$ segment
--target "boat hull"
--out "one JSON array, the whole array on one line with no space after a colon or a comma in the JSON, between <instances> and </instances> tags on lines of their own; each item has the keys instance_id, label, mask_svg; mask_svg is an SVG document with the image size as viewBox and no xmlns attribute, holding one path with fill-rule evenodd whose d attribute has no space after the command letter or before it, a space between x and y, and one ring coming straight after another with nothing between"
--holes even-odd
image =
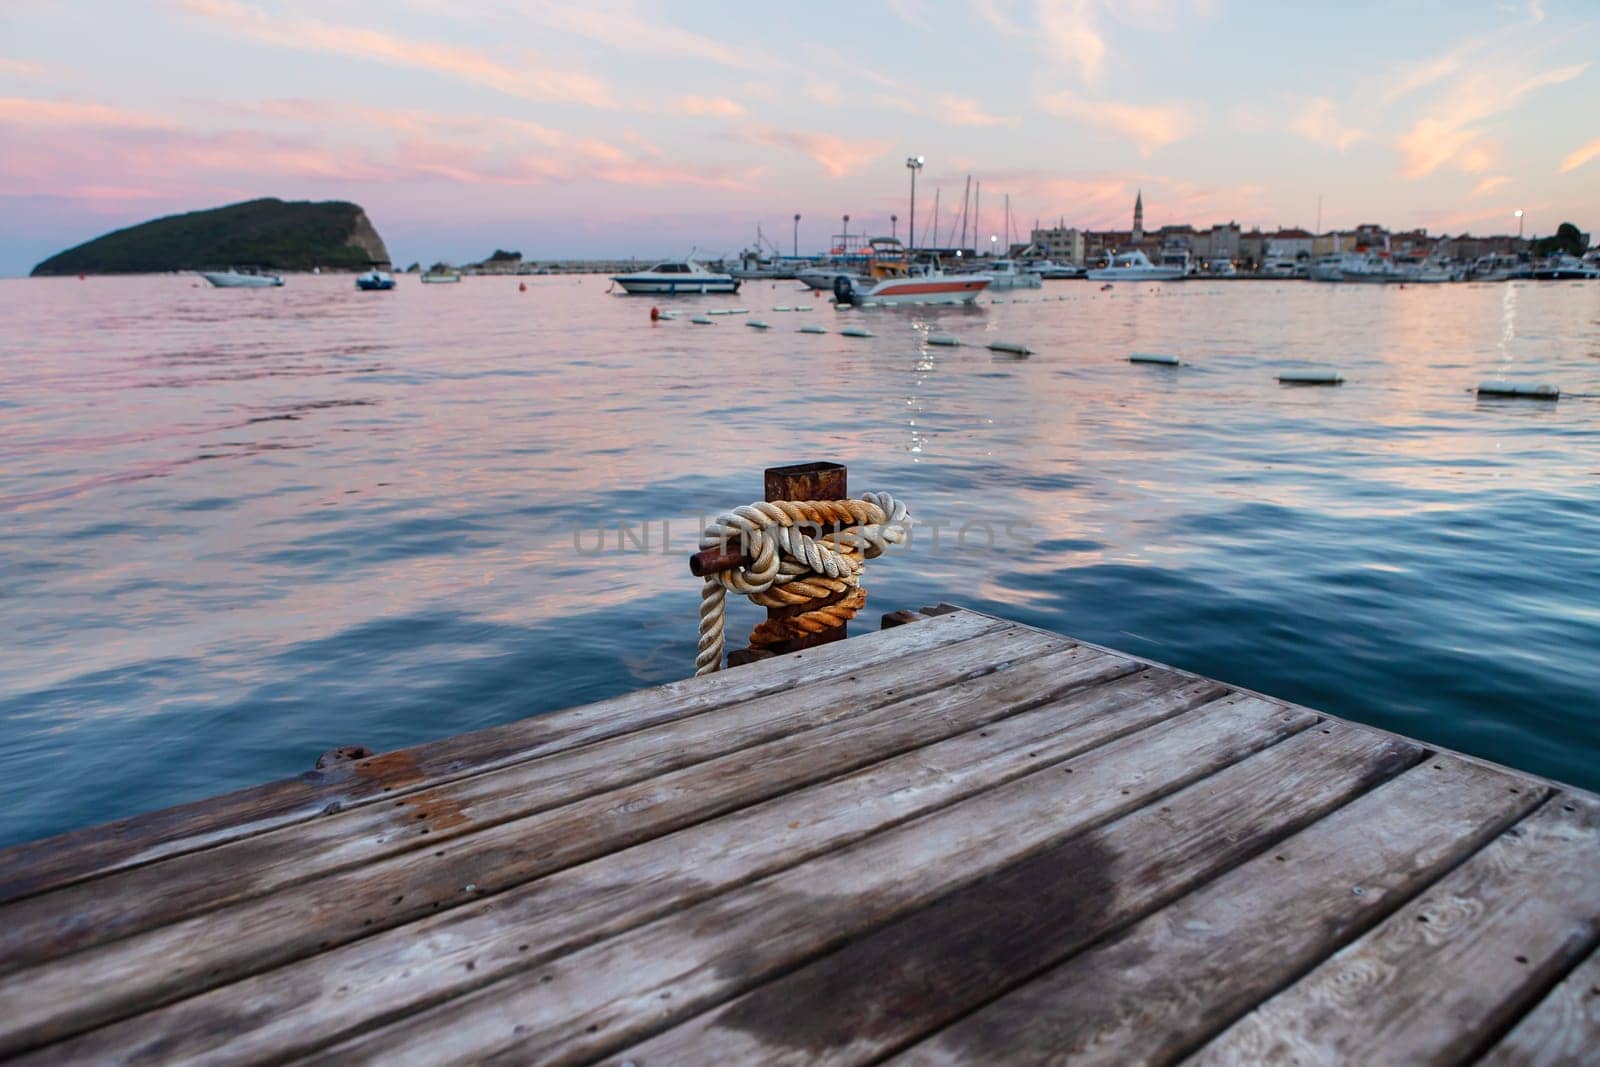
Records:
<instances>
[{"instance_id":1,"label":"boat hull","mask_svg":"<svg viewBox=\"0 0 1600 1067\"><path fill-rule=\"evenodd\" d=\"M629 277L617 277L612 280L629 295L687 295L717 293L737 293L741 281L731 278L723 279L672 280Z\"/></svg>"},{"instance_id":2,"label":"boat hull","mask_svg":"<svg viewBox=\"0 0 1600 1067\"><path fill-rule=\"evenodd\" d=\"M200 272L202 277L215 287L224 288L263 288L280 287L284 285L284 278L276 275L245 275L228 272Z\"/></svg>"},{"instance_id":3,"label":"boat hull","mask_svg":"<svg viewBox=\"0 0 1600 1067\"><path fill-rule=\"evenodd\" d=\"M986 276L958 276L942 278L910 278L885 280L869 289L854 287L848 295L847 302L862 303L870 301L879 304L962 304L971 303L990 286L992 279Z\"/></svg>"},{"instance_id":4,"label":"boat hull","mask_svg":"<svg viewBox=\"0 0 1600 1067\"><path fill-rule=\"evenodd\" d=\"M1182 267L1167 267L1153 266L1146 268L1100 268L1087 271L1086 276L1088 280L1108 282L1172 281L1182 280L1186 275Z\"/></svg>"}]
</instances>

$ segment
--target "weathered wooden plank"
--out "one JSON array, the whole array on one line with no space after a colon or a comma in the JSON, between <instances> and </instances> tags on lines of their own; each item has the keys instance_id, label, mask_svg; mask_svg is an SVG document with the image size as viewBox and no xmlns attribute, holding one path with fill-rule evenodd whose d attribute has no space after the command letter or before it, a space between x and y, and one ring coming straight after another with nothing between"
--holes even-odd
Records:
<instances>
[{"instance_id":1,"label":"weathered wooden plank","mask_svg":"<svg viewBox=\"0 0 1600 1067\"><path fill-rule=\"evenodd\" d=\"M1220 769L1306 726L1306 715L1264 701L1188 714L1041 771L700 904L322 1051L319 1062L473 1060L557 1063L592 1057L741 992L754 984L1064 838L1093 828ZM1102 836L1097 847L1074 856L1088 870L1115 859L1111 844ZM1287 774L1301 753L1269 758L1256 774ZM1220 793L1234 780L1218 775Z\"/></svg>"},{"instance_id":2,"label":"weathered wooden plank","mask_svg":"<svg viewBox=\"0 0 1600 1067\"><path fill-rule=\"evenodd\" d=\"M440 847L440 843L761 743L818 728L1069 645L1065 639L1011 627L818 682L804 690L808 714L797 716L794 695L784 692L718 708L543 757L411 792L387 803L371 804L90 880L0 907L0 974L66 953L124 937L194 914L415 849Z\"/></svg>"},{"instance_id":3,"label":"weathered wooden plank","mask_svg":"<svg viewBox=\"0 0 1600 1067\"><path fill-rule=\"evenodd\" d=\"M637 1062L848 1064L871 1062L984 1004L998 993L1295 831L1423 755L1420 750L1347 727L1325 736L1315 729L1236 766L1231 783L1202 782L1097 832L1042 851L716 1009L619 1055ZM1028 1062L1028 1058L968 1049L967 1062Z\"/></svg>"},{"instance_id":4,"label":"weathered wooden plank","mask_svg":"<svg viewBox=\"0 0 1600 1067\"><path fill-rule=\"evenodd\" d=\"M1583 1064L1593 1064L1600 1056L1600 950L1596 950L1567 976L1497 1044L1480 1061L1483 1067L1578 1067Z\"/></svg>"},{"instance_id":5,"label":"weathered wooden plank","mask_svg":"<svg viewBox=\"0 0 1600 1067\"><path fill-rule=\"evenodd\" d=\"M1169 718L1226 692L1220 685L1186 680L1174 685L1170 672L1151 670L1100 685L854 772L552 875L494 898L452 910L116 1024L51 1050L52 1058L82 1062L112 1058L171 1062L206 1054L236 1062L303 1054L389 1014L404 1014L779 870Z\"/></svg>"},{"instance_id":6,"label":"weathered wooden plank","mask_svg":"<svg viewBox=\"0 0 1600 1067\"><path fill-rule=\"evenodd\" d=\"M1542 800L1543 791L1508 792L1517 779L1449 757L1436 756L1338 810L1103 944L1091 948L907 1051L895 1061L906 1064L950 1064L970 1062L1152 1064L1169 1062L1197 1046L1410 898Z\"/></svg>"},{"instance_id":7,"label":"weathered wooden plank","mask_svg":"<svg viewBox=\"0 0 1600 1067\"><path fill-rule=\"evenodd\" d=\"M1069 648L809 730L467 835L438 849L415 850L134 935L0 978L0 998L9 1008L0 1021L0 1052L72 1033L431 914L493 894L543 875L863 766L1130 672L1131 662ZM1021 647L1034 649L1039 639L1031 634Z\"/></svg>"},{"instance_id":8,"label":"weathered wooden plank","mask_svg":"<svg viewBox=\"0 0 1600 1067\"><path fill-rule=\"evenodd\" d=\"M1455 1063L1480 1048L1519 1015L1600 936L1600 804L1559 794L1384 922L1225 1031L1192 1058L1194 1063L1293 1062L1307 1065L1360 1062Z\"/></svg>"},{"instance_id":9,"label":"weathered wooden plank","mask_svg":"<svg viewBox=\"0 0 1600 1067\"><path fill-rule=\"evenodd\" d=\"M990 616L961 612L888 632L864 634L821 658L809 652L764 661L755 669L675 682L552 715L530 718L307 773L303 775L18 846L0 852L0 903L110 871L191 851L315 817L332 805L346 808L443 781L640 729L723 705L788 690L999 629L1006 624Z\"/></svg>"}]
</instances>

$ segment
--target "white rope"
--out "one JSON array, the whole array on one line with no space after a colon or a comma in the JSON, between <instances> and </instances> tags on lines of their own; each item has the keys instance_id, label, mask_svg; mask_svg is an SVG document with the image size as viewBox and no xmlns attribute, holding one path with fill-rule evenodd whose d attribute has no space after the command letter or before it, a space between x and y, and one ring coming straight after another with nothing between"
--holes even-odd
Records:
<instances>
[{"instance_id":1,"label":"white rope","mask_svg":"<svg viewBox=\"0 0 1600 1067\"><path fill-rule=\"evenodd\" d=\"M796 606L816 601L817 608L797 614L775 630L792 636L794 631L814 632L844 623L864 605L865 595L859 584L865 562L906 539L912 522L905 505L887 493L873 492L848 500L757 502L722 514L708 523L699 542L702 549L740 545L745 559L738 567L706 577L702 586L696 676L722 670L725 645L726 594L732 590L766 606ZM762 624L752 636L752 647L771 642Z\"/></svg>"}]
</instances>

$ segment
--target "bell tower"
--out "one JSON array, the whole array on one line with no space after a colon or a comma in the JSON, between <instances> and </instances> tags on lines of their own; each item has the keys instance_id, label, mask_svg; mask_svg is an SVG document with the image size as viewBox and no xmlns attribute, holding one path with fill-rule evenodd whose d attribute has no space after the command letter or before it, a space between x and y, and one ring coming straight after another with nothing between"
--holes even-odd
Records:
<instances>
[{"instance_id":1,"label":"bell tower","mask_svg":"<svg viewBox=\"0 0 1600 1067\"><path fill-rule=\"evenodd\" d=\"M1131 237L1133 242L1142 241L1144 235L1143 224L1142 189L1137 193L1133 213Z\"/></svg>"}]
</instances>

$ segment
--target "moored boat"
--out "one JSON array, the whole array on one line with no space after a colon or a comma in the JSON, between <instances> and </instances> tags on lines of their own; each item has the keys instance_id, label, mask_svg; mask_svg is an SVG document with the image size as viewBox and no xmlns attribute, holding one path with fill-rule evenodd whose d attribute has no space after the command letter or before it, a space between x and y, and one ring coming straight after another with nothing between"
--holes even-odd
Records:
<instances>
[{"instance_id":1,"label":"moored boat","mask_svg":"<svg viewBox=\"0 0 1600 1067\"><path fill-rule=\"evenodd\" d=\"M627 294L645 294L668 295L710 293L733 293L738 291L741 282L730 274L712 271L691 256L684 260L658 263L647 270L612 277L612 281L619 285Z\"/></svg>"},{"instance_id":2,"label":"moored boat","mask_svg":"<svg viewBox=\"0 0 1600 1067\"><path fill-rule=\"evenodd\" d=\"M1129 281L1162 281L1179 280L1185 277L1186 267L1179 265L1154 265L1141 250L1113 254L1106 266L1089 270L1086 275L1089 280L1106 282Z\"/></svg>"},{"instance_id":3,"label":"moored boat","mask_svg":"<svg viewBox=\"0 0 1600 1067\"><path fill-rule=\"evenodd\" d=\"M1311 264L1308 275L1313 281L1374 284L1413 281L1416 273L1401 268L1386 256L1358 251L1327 254L1318 258Z\"/></svg>"},{"instance_id":4,"label":"moored boat","mask_svg":"<svg viewBox=\"0 0 1600 1067\"><path fill-rule=\"evenodd\" d=\"M1082 267L1070 264L1058 264L1048 259L1027 263L1023 269L1028 272L1036 275L1045 280L1056 280L1079 279L1084 277L1085 271Z\"/></svg>"},{"instance_id":5,"label":"moored boat","mask_svg":"<svg viewBox=\"0 0 1600 1067\"><path fill-rule=\"evenodd\" d=\"M462 277L459 271L452 269L438 271L431 271L421 275L420 281L425 284L450 284L459 283Z\"/></svg>"},{"instance_id":6,"label":"moored boat","mask_svg":"<svg viewBox=\"0 0 1600 1067\"><path fill-rule=\"evenodd\" d=\"M1037 289L1042 287L1042 276L1037 273L1019 268L1017 263L1010 259L997 259L983 268L982 273L988 274L992 278L988 288L992 291L1001 291L1019 289Z\"/></svg>"},{"instance_id":7,"label":"moored boat","mask_svg":"<svg viewBox=\"0 0 1600 1067\"><path fill-rule=\"evenodd\" d=\"M215 272L199 272L212 286L223 288L255 288L280 287L285 284L284 278L278 274L260 272L253 270L241 270L237 268L231 268L227 271Z\"/></svg>"},{"instance_id":8,"label":"moored boat","mask_svg":"<svg viewBox=\"0 0 1600 1067\"><path fill-rule=\"evenodd\" d=\"M385 291L395 289L396 281L388 272L374 269L357 276L355 280L356 287L362 291Z\"/></svg>"},{"instance_id":9,"label":"moored boat","mask_svg":"<svg viewBox=\"0 0 1600 1067\"><path fill-rule=\"evenodd\" d=\"M893 238L873 238L871 242L870 274L867 278L842 273L834 280L833 291L840 304L905 304L909 303L950 304L972 303L992 283L992 276L986 273L949 274L934 265L911 264L901 243Z\"/></svg>"},{"instance_id":10,"label":"moored boat","mask_svg":"<svg viewBox=\"0 0 1600 1067\"><path fill-rule=\"evenodd\" d=\"M1593 266L1570 254L1562 253L1535 264L1528 276L1536 280L1583 280L1600 278L1600 267Z\"/></svg>"}]
</instances>

